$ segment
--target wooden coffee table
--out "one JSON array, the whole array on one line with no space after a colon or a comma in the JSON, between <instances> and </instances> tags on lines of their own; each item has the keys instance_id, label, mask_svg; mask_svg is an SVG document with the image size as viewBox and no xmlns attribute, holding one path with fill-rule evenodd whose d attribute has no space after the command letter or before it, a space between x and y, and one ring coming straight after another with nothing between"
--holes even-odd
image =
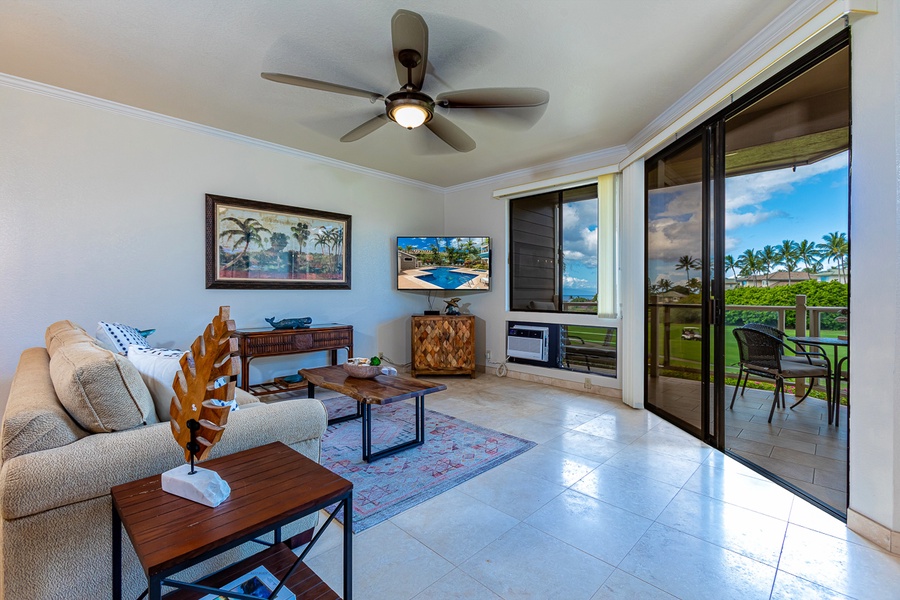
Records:
<instances>
[{"instance_id":1,"label":"wooden coffee table","mask_svg":"<svg viewBox=\"0 0 900 600\"><path fill-rule=\"evenodd\" d=\"M340 365L300 370L300 374L306 378L308 383L308 397L314 398L316 386L339 392L357 401L357 410L355 414L329 419L328 425L358 418L362 418L362 457L365 462L370 462L406 449L422 445L425 440L424 396L430 393L445 390L446 385L403 376L378 375L373 379L352 378ZM415 397L415 439L407 441L377 452L372 452L371 417L371 406L389 404Z\"/></svg>"},{"instance_id":2,"label":"wooden coffee table","mask_svg":"<svg viewBox=\"0 0 900 600\"><path fill-rule=\"evenodd\" d=\"M211 593L220 593L222 587L257 567L264 566L300 599L313 598L320 600L340 598L303 563L307 553L334 518L335 510L299 557L281 540L281 526L337 503L346 515L352 515L352 483L316 463L281 442L276 442L204 462L201 466L217 471L231 487L230 497L217 507L212 508L163 492L159 475L112 487L113 599L121 599L122 565L122 526L127 531L148 580L149 600L160 600L162 585L179 588L165 597L180 600L195 600ZM197 582L178 581L172 577L175 573L247 541L253 541L270 532L274 532L274 543L259 541L266 549ZM352 594L352 530L348 523L343 529L343 599L350 599Z\"/></svg>"}]
</instances>

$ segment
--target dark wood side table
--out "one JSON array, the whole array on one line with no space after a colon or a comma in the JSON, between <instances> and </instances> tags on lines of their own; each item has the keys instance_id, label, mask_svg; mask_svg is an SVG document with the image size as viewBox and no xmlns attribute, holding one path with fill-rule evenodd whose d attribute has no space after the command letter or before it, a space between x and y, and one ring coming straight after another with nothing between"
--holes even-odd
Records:
<instances>
[{"instance_id":1,"label":"dark wood side table","mask_svg":"<svg viewBox=\"0 0 900 600\"><path fill-rule=\"evenodd\" d=\"M162 585L180 588L165 597L180 600L195 600L209 593L222 593L220 587L259 566L264 566L300 598L340 598L301 561L334 518L332 514L298 559L281 539L281 527L300 518L337 503L346 515L352 515L352 484L279 441L202 463L203 467L214 469L232 487L230 497L215 509L163 492L159 475L112 488L113 518L113 599L121 600L122 564L122 526L127 531L148 580L149 600L160 600ZM248 541L257 541L267 549L195 583L171 579L177 572ZM343 532L343 599L352 597L352 530L348 522ZM274 531L274 545L256 538Z\"/></svg>"},{"instance_id":2,"label":"dark wood side table","mask_svg":"<svg viewBox=\"0 0 900 600\"><path fill-rule=\"evenodd\" d=\"M325 351L330 351L332 365L338 364L338 350L347 349L349 358L353 355L353 326L331 323L328 324L314 324L307 328L287 330L277 330L270 327L240 329L235 331L235 335L238 339L241 362L241 388L258 396L302 389L306 385L301 382L286 382L279 378L272 382L249 385L249 365L251 360L258 357L289 355Z\"/></svg>"},{"instance_id":3,"label":"dark wood side table","mask_svg":"<svg viewBox=\"0 0 900 600\"><path fill-rule=\"evenodd\" d=\"M308 383L308 398L314 398L316 386L341 393L357 401L357 413L328 420L329 425L361 417L362 441L362 458L367 464L379 458L391 455L406 449L424 444L425 438L424 396L429 393L446 390L446 385L401 376L379 375L372 379L351 377L340 365L300 370ZM415 397L415 439L372 453L371 412L372 405L385 405Z\"/></svg>"}]
</instances>

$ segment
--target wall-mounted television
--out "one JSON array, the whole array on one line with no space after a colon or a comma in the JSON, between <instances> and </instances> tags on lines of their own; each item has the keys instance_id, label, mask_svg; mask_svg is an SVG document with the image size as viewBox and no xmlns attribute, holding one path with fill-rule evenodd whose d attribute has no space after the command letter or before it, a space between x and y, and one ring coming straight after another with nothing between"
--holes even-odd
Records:
<instances>
[{"instance_id":1,"label":"wall-mounted television","mask_svg":"<svg viewBox=\"0 0 900 600\"><path fill-rule=\"evenodd\" d=\"M460 237L411 236L397 238L397 257L398 271L397 290L439 290L482 291L490 289L490 260L491 254L489 237Z\"/></svg>"}]
</instances>

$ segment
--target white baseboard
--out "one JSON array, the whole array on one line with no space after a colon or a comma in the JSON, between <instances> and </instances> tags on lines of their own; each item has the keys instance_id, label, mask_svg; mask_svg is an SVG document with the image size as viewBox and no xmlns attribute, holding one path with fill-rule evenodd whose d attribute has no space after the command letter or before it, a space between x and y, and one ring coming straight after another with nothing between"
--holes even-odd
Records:
<instances>
[{"instance_id":1,"label":"white baseboard","mask_svg":"<svg viewBox=\"0 0 900 600\"><path fill-rule=\"evenodd\" d=\"M606 399L622 401L622 393L620 389L595 385L588 389L585 388L583 383L575 381L564 380L543 375L539 375L518 371L508 370L505 376L511 379L515 379L539 383L551 386L595 395ZM497 375L498 369L494 367L486 367L483 371L487 374Z\"/></svg>"},{"instance_id":2,"label":"white baseboard","mask_svg":"<svg viewBox=\"0 0 900 600\"><path fill-rule=\"evenodd\" d=\"M855 511L851 508L847 509L847 526L851 530L889 552L900 555L900 532L894 531Z\"/></svg>"}]
</instances>

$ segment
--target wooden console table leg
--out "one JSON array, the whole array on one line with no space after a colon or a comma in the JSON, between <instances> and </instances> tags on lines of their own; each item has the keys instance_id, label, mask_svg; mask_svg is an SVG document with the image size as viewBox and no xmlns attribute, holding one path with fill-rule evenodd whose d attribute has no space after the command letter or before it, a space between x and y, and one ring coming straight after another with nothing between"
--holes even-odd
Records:
<instances>
[{"instance_id":1,"label":"wooden console table leg","mask_svg":"<svg viewBox=\"0 0 900 600\"><path fill-rule=\"evenodd\" d=\"M249 392L250 385L249 382L249 364L252 357L249 357L242 354L241 357L241 374L240 372L241 387L244 391Z\"/></svg>"}]
</instances>

